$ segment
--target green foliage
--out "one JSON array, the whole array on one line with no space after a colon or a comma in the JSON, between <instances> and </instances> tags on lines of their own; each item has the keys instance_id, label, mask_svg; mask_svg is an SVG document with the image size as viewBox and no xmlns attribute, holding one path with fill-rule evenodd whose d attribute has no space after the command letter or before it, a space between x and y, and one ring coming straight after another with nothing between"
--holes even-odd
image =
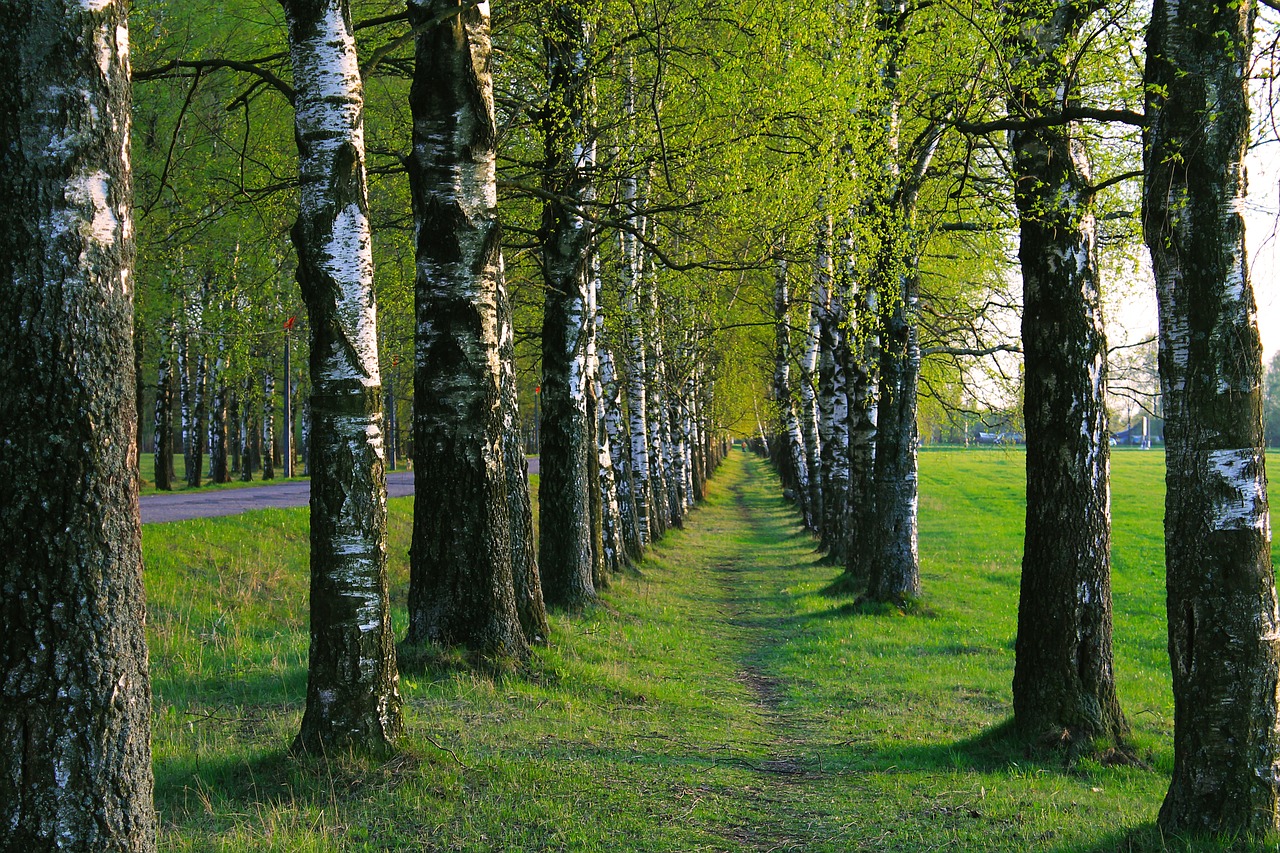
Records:
<instances>
[{"instance_id":1,"label":"green foliage","mask_svg":"<svg viewBox=\"0 0 1280 853\"><path fill-rule=\"evenodd\" d=\"M1172 713L1163 622L1162 453L1131 451L1114 454L1116 671L1142 765L1063 761L1059 755L1027 756L1007 735L1023 504L1023 456L1015 451L932 451L921 456L921 549L928 613L864 612L822 593L833 577L761 463L733 453L684 530L674 531L590 613L553 619L553 641L524 672L498 678L448 662L402 678L409 728L405 754L383 765L343 756L300 762L286 756L305 694L306 510L253 512L236 518L149 526L144 531L155 691L157 793L164 850L574 849L579 850L804 849L1108 850L1233 849L1232 844L1161 839L1152 826L1172 762ZM404 604L411 498L391 508L392 601Z\"/></svg>"}]
</instances>

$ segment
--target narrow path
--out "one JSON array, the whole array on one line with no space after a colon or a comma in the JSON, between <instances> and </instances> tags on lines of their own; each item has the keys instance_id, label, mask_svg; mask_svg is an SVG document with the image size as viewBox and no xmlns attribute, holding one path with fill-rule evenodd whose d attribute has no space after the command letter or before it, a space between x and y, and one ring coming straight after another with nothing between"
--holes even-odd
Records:
<instances>
[{"instance_id":1,"label":"narrow path","mask_svg":"<svg viewBox=\"0 0 1280 853\"><path fill-rule=\"evenodd\" d=\"M725 697L717 709L733 718L725 727L734 734L717 748L730 755L747 774L741 785L724 787L719 812L721 825L709 828L724 839L725 849L760 850L808 850L829 839L830 831L815 826L811 786L825 787L828 782L820 768L821 729L794 710L792 697L801 687L778 668L781 647L803 630L804 620L796 610L794 585L799 575L810 574L819 557L813 539L801 529L794 509L783 501L777 481L762 460L737 452L731 453L713 482L709 500L693 514L684 533L654 550L657 559L686 573L688 584L717 615L701 622L709 644L718 650L703 672L691 674Z\"/></svg>"}]
</instances>

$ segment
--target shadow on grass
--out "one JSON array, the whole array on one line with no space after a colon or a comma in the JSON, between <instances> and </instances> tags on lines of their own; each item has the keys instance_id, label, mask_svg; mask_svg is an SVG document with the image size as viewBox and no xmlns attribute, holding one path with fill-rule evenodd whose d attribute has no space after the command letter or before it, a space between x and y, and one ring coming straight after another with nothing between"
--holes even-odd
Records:
<instances>
[{"instance_id":1,"label":"shadow on grass","mask_svg":"<svg viewBox=\"0 0 1280 853\"><path fill-rule=\"evenodd\" d=\"M1098 840L1088 843L1063 846L1055 849L1055 853L1167 853L1259 853L1274 853L1280 846L1275 838L1264 841L1252 841L1229 838L1205 837L1167 836L1152 822L1109 834Z\"/></svg>"},{"instance_id":2,"label":"shadow on grass","mask_svg":"<svg viewBox=\"0 0 1280 853\"><path fill-rule=\"evenodd\" d=\"M511 676L525 674L528 670L527 662L512 656L487 654L471 650L461 646L442 646L430 643L416 644L403 641L397 644L397 668L402 675L428 677L434 680L459 672L473 672L499 680Z\"/></svg>"},{"instance_id":3,"label":"shadow on grass","mask_svg":"<svg viewBox=\"0 0 1280 853\"><path fill-rule=\"evenodd\" d=\"M292 754L287 744L249 756L242 755L213 761L188 757L156 766L156 800L158 808L172 821L201 814L234 816L250 812L255 804L313 803L320 805L331 804L334 800L356 798L394 787L426 763L448 765L448 757L424 759L407 740L405 746L389 758L377 758L351 753L315 756Z\"/></svg>"},{"instance_id":4,"label":"shadow on grass","mask_svg":"<svg viewBox=\"0 0 1280 853\"><path fill-rule=\"evenodd\" d=\"M205 708L271 708L295 704L306 695L307 673L305 667L292 666L280 669L260 672L248 675L233 670L200 679L157 676L152 682L153 694L165 703L180 709L193 705Z\"/></svg>"}]
</instances>

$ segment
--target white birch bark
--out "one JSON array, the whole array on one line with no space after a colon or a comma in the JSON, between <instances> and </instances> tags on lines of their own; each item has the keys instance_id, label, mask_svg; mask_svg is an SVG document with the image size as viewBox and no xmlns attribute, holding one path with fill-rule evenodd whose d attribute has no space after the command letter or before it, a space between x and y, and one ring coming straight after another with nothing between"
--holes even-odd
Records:
<instances>
[{"instance_id":1,"label":"white birch bark","mask_svg":"<svg viewBox=\"0 0 1280 853\"><path fill-rule=\"evenodd\" d=\"M803 515L808 516L809 494L809 472L803 436L792 390L790 373L791 351L789 323L790 303L787 260L780 257L777 261L775 277L775 370L773 379L775 403L779 410L778 417L784 433L784 451L788 470L784 473L783 482L793 490Z\"/></svg>"},{"instance_id":2,"label":"white birch bark","mask_svg":"<svg viewBox=\"0 0 1280 853\"><path fill-rule=\"evenodd\" d=\"M640 547L645 548L653 538L651 465L650 458L647 345L639 296L641 265L635 236L622 232L621 284L628 427L628 470L624 472L624 479L628 481L635 508L636 526ZM628 177L624 182L624 193L629 192L634 200L635 177Z\"/></svg>"},{"instance_id":3,"label":"white birch bark","mask_svg":"<svg viewBox=\"0 0 1280 853\"><path fill-rule=\"evenodd\" d=\"M299 149L300 209L293 236L298 256L298 280L308 309L311 340L310 454L311 486L311 638L306 709L294 749L328 754L350 748L381 754L392 749L402 727L398 678L388 602L386 559L386 502L381 403L371 242L364 160L363 95L348 0L284 0L295 89L295 135Z\"/></svg>"},{"instance_id":4,"label":"white birch bark","mask_svg":"<svg viewBox=\"0 0 1280 853\"><path fill-rule=\"evenodd\" d=\"M615 407L616 395L612 356L603 341L605 329L604 315L597 301L596 308L596 363L595 378L598 413L598 439L599 473L602 508L602 538L606 570L616 572L622 569L625 558L625 548L623 540L623 511L620 503L615 469L613 463L614 443L620 431L619 427L620 417ZM597 276L595 286L601 285Z\"/></svg>"},{"instance_id":5,"label":"white birch bark","mask_svg":"<svg viewBox=\"0 0 1280 853\"><path fill-rule=\"evenodd\" d=\"M543 334L542 429L539 560L546 603L577 608L596 599L591 497L597 495L596 452L591 443L594 427L589 416L586 350L592 316L588 311L592 233L579 208L590 196L587 117L589 85L587 64L590 30L579 5L558 2L546 9L543 38L548 74L544 130L544 187L549 198L544 206L539 239L545 283Z\"/></svg>"},{"instance_id":6,"label":"white birch bark","mask_svg":"<svg viewBox=\"0 0 1280 853\"><path fill-rule=\"evenodd\" d=\"M804 444L809 491L807 504L806 523L810 530L821 533L823 514L822 440L820 433L820 416L817 397L818 368L820 353L821 331L829 290L829 273L820 262L815 270L812 295L809 308L804 353L800 362L799 393L799 415ZM819 258L825 257L825 249L819 249Z\"/></svg>"},{"instance_id":7,"label":"white birch bark","mask_svg":"<svg viewBox=\"0 0 1280 853\"><path fill-rule=\"evenodd\" d=\"M1250 136L1248 87L1255 5L1247 3L1154 0L1147 44L1144 233L1153 260L1159 309L1159 363L1166 424L1166 602L1174 702L1174 763L1170 787L1157 820L1165 833L1229 837L1240 849L1265 847L1280 826L1280 608L1277 604L1262 415L1262 350L1245 240L1246 179L1244 158Z\"/></svg>"}]
</instances>

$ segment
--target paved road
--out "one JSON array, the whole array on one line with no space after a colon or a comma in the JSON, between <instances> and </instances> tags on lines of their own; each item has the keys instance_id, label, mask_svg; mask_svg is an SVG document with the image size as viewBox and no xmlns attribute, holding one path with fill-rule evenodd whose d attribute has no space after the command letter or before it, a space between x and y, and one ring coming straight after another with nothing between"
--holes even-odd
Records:
<instances>
[{"instance_id":1,"label":"paved road","mask_svg":"<svg viewBox=\"0 0 1280 853\"><path fill-rule=\"evenodd\" d=\"M230 515L250 510L268 508L287 508L307 505L309 500L309 482L304 481L242 488L149 495L141 498L141 519L143 524ZM414 492L413 472L388 472L387 483L389 497L411 496ZM539 459L534 457L529 459L530 474L539 474Z\"/></svg>"}]
</instances>

